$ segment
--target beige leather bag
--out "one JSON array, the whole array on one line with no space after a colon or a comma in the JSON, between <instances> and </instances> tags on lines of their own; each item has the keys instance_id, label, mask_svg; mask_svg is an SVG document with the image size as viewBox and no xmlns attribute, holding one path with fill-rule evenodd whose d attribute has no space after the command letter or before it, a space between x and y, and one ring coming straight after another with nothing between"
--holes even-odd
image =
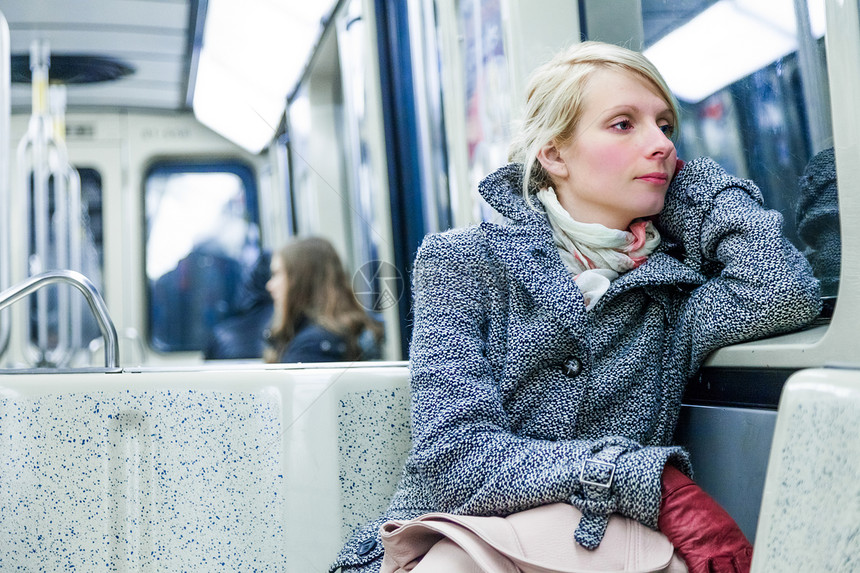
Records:
<instances>
[{"instance_id":1,"label":"beige leather bag","mask_svg":"<svg viewBox=\"0 0 860 573\"><path fill-rule=\"evenodd\" d=\"M466 573L595 573L599 572L686 573L687 569L666 536L633 520L617 515L612 515L600 546L591 552L574 542L573 533L581 517L580 511L568 504L556 503L513 514L505 518L464 516L442 513L431 513L409 521L389 521L382 526L382 539L385 549L381 573L423 572Z\"/></svg>"}]
</instances>

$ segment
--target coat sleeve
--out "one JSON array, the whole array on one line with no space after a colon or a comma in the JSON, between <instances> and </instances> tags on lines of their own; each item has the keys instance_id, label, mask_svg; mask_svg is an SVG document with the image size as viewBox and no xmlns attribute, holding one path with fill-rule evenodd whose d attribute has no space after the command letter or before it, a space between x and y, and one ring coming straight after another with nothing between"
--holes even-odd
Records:
<instances>
[{"instance_id":1,"label":"coat sleeve","mask_svg":"<svg viewBox=\"0 0 860 573\"><path fill-rule=\"evenodd\" d=\"M662 471L668 459L689 473L687 455L678 448L643 447L625 437L611 436L596 440L548 441L515 433L486 354L491 318L487 284L492 278L487 274L503 272L480 260L469 234L448 234L428 236L417 255L413 278L414 300L414 325L410 356L412 400L413 450L407 468L429 485L430 504L440 511L474 515L503 515L554 502L569 502L583 511L584 517L574 537L584 546L596 547L602 537L609 513L617 512L656 528Z\"/></svg>"},{"instance_id":2,"label":"coat sleeve","mask_svg":"<svg viewBox=\"0 0 860 573\"><path fill-rule=\"evenodd\" d=\"M782 234L782 217L777 211L765 209L760 191L752 182L728 175L719 165L705 157L688 163L670 187L660 222L669 237L683 244L685 263L709 279L694 291L679 317L676 346L680 355L689 357L687 372L692 375L711 351L727 345L778 334L797 329L813 320L820 311L819 285L807 261Z\"/></svg>"}]
</instances>

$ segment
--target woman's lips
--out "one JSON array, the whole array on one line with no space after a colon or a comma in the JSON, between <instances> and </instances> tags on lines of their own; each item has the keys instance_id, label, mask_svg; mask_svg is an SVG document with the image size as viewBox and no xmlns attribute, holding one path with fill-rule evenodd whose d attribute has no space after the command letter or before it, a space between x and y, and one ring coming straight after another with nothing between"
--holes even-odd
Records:
<instances>
[{"instance_id":1,"label":"woman's lips","mask_svg":"<svg viewBox=\"0 0 860 573\"><path fill-rule=\"evenodd\" d=\"M646 182L660 185L665 184L668 180L668 175L664 173L650 173L645 175L637 177L637 179Z\"/></svg>"}]
</instances>

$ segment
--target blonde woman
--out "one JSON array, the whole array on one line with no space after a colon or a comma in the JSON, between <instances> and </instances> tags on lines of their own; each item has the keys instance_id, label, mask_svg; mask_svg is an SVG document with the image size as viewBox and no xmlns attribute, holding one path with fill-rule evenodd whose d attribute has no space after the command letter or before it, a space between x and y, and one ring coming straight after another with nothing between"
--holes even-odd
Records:
<instances>
[{"instance_id":1,"label":"blonde woman","mask_svg":"<svg viewBox=\"0 0 860 573\"><path fill-rule=\"evenodd\" d=\"M567 50L536 71L529 85L525 119L511 151L512 163L487 176L478 190L509 224L485 224L428 236L417 254L414 271L414 327L410 349L413 446L400 484L386 513L356 532L335 563L346 571L378 571L383 553L378 530L387 519L410 519L432 511L477 516L504 516L560 501L580 509L583 517L571 535L583 548L599 547L610 513L662 530L694 573L749 571L752 548L731 518L687 477L692 472L686 452L671 444L684 387L711 351L728 344L789 331L811 321L819 311L819 288L804 258L781 236L781 216L762 207L761 193L751 182L733 178L708 158L679 162L672 138L678 123L678 109L660 74L643 55L609 44L587 42Z\"/></svg>"}]
</instances>

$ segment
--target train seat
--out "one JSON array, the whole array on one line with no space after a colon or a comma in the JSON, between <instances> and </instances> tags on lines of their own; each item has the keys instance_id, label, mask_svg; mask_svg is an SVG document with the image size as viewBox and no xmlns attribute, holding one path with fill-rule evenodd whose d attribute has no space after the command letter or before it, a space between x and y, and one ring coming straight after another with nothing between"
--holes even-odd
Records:
<instances>
[{"instance_id":1,"label":"train seat","mask_svg":"<svg viewBox=\"0 0 860 573\"><path fill-rule=\"evenodd\" d=\"M38 373L5 376L0 379L0 553L0 571L19 566L27 570L94 570L279 571L296 572L325 571L350 530L369 514L381 511L393 491L410 443L407 368L401 363L345 368L341 365L321 367L226 365L177 369L135 369L114 373L92 372Z\"/></svg>"},{"instance_id":2,"label":"train seat","mask_svg":"<svg viewBox=\"0 0 860 573\"><path fill-rule=\"evenodd\" d=\"M287 572L326 571L347 538L355 529L384 510L399 480L411 443L410 400L407 366L393 363L390 367L361 367L349 368L333 375L326 391L297 398L305 409L286 430L283 440L289 454L287 484L287 533L286 538Z\"/></svg>"},{"instance_id":3,"label":"train seat","mask_svg":"<svg viewBox=\"0 0 860 573\"><path fill-rule=\"evenodd\" d=\"M83 569L121 567L196 570L256 568L291 572L325 571L348 535L367 519L380 514L393 492L411 443L408 370L404 362L353 366L225 365L174 370L142 369L112 373L69 373L5 376L0 382L0 441L5 444L0 476L0 570L12 562L36 570ZM757 410L684 406L679 424L679 437L691 451L699 482L727 508L752 539L767 468L763 518L758 524L754 569L759 570L842 570L839 565L860 551L855 519L860 510L860 443L856 440L860 410L860 377L855 371L811 370L797 373L787 387L779 414ZM767 459L775 420L776 434L768 468Z\"/></svg>"},{"instance_id":4,"label":"train seat","mask_svg":"<svg viewBox=\"0 0 860 573\"><path fill-rule=\"evenodd\" d=\"M752 567L752 572L785 571L855 571L860 553L860 478L860 371L833 368L803 370L794 374L787 383L782 394L765 484Z\"/></svg>"}]
</instances>

